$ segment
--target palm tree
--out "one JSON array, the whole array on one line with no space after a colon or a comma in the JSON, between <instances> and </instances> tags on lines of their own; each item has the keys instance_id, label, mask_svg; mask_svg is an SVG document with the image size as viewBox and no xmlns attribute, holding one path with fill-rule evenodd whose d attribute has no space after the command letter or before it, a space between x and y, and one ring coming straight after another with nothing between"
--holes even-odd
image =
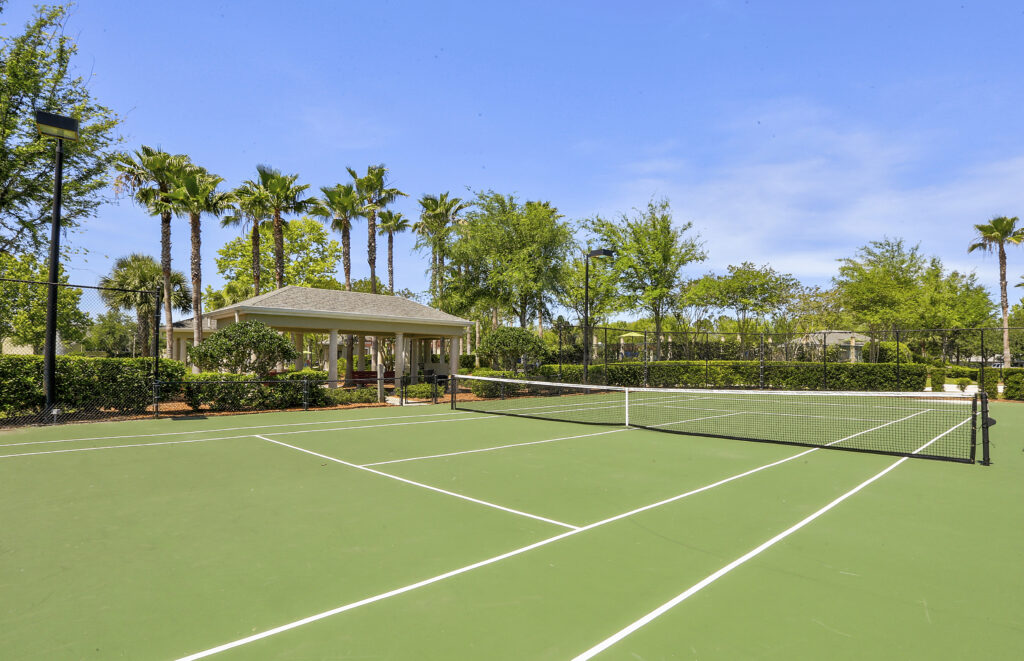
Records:
<instances>
[{"instance_id":1,"label":"palm tree","mask_svg":"<svg viewBox=\"0 0 1024 661\"><path fill-rule=\"evenodd\" d=\"M252 271L254 286L253 296L261 294L260 234L260 229L272 216L269 195L266 190L250 181L248 181L234 191L236 202L237 212L224 217L221 222L222 227L235 226L251 227Z\"/></svg>"},{"instance_id":2,"label":"palm tree","mask_svg":"<svg viewBox=\"0 0 1024 661\"><path fill-rule=\"evenodd\" d=\"M382 211L398 197L407 194L393 187L389 187L388 170L383 164L368 166L366 175L361 177L351 168L347 168L356 190L360 195L364 203L360 215L366 218L368 223L368 262L370 270L369 278L371 286L371 293L377 294L376 263L376 220L378 213Z\"/></svg>"},{"instance_id":3,"label":"palm tree","mask_svg":"<svg viewBox=\"0 0 1024 661\"><path fill-rule=\"evenodd\" d=\"M393 254L394 238L394 233L401 233L410 229L410 223L401 213L388 210L384 210L379 213L379 221L378 230L381 235L387 235L388 239L388 285L391 293L395 294L394 279Z\"/></svg>"},{"instance_id":4,"label":"palm tree","mask_svg":"<svg viewBox=\"0 0 1024 661\"><path fill-rule=\"evenodd\" d=\"M304 212L315 208L316 199L303 199L303 195L310 185L297 185L298 174L284 175L278 170L266 165L257 165L258 180L246 183L261 187L266 192L273 219L273 225L276 283L277 288L284 287L284 259L283 214Z\"/></svg>"},{"instance_id":5,"label":"palm tree","mask_svg":"<svg viewBox=\"0 0 1024 661\"><path fill-rule=\"evenodd\" d=\"M457 197L450 197L449 191L436 195L423 195L419 201L421 208L420 221L413 226L413 230L419 235L416 245L416 249L429 249L431 253L431 290L435 298L440 296L442 290L445 261L451 229L460 222L460 214L470 205Z\"/></svg>"},{"instance_id":6,"label":"palm tree","mask_svg":"<svg viewBox=\"0 0 1024 661\"><path fill-rule=\"evenodd\" d=\"M161 266L150 256L138 252L117 259L110 274L102 277L99 283L101 296L106 305L118 311L134 311L136 315L137 346L141 347L141 356L150 357L151 322L154 316L154 298L145 292L163 290L164 279ZM182 272L172 270L170 279L172 295L169 306L181 312L190 312L192 293ZM171 326L168 316L167 327Z\"/></svg>"},{"instance_id":7,"label":"palm tree","mask_svg":"<svg viewBox=\"0 0 1024 661\"><path fill-rule=\"evenodd\" d=\"M177 171L170 197L174 211L179 215L188 215L190 223L192 249L191 254L192 301L194 330L193 342L196 347L202 342L201 231L200 219L203 213L217 217L232 207L234 196L232 192L221 192L216 189L224 180L198 166L189 165Z\"/></svg>"},{"instance_id":8,"label":"palm tree","mask_svg":"<svg viewBox=\"0 0 1024 661\"><path fill-rule=\"evenodd\" d=\"M120 192L128 191L136 201L153 215L159 215L161 219L161 260L164 313L166 324L166 353L169 358L172 350L173 334L171 324L172 302L171 227L172 210L169 197L174 173L188 162L187 156L175 155L143 145L135 154L125 153L118 156L115 164L118 174L115 180L115 191Z\"/></svg>"},{"instance_id":9,"label":"palm tree","mask_svg":"<svg viewBox=\"0 0 1024 661\"><path fill-rule=\"evenodd\" d=\"M341 233L343 265L346 290L351 291L351 240L350 233L353 220L361 216L363 211L364 203L354 184L338 184L332 187L322 187L323 199L319 201L313 213L318 216L331 219L331 228Z\"/></svg>"},{"instance_id":10,"label":"palm tree","mask_svg":"<svg viewBox=\"0 0 1024 661\"><path fill-rule=\"evenodd\" d=\"M1003 367L1011 367L1011 361L1008 324L1008 305L1005 246L1007 243L1018 245L1024 242L1024 227L1016 228L1019 217L1007 217L1003 216L994 218L985 224L978 224L974 226L977 233L972 244L968 248L968 253L979 249L988 252L996 251L999 259L1003 339Z\"/></svg>"}]
</instances>

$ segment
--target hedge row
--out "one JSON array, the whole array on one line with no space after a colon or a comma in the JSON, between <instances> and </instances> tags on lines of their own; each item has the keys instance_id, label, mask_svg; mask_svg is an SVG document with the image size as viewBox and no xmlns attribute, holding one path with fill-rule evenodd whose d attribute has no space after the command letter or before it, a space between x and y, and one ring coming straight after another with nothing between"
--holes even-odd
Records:
<instances>
[{"instance_id":1,"label":"hedge row","mask_svg":"<svg viewBox=\"0 0 1024 661\"><path fill-rule=\"evenodd\" d=\"M1024 369L1018 368L1005 377L1003 396L1008 399L1020 400L1024 400Z\"/></svg>"},{"instance_id":2,"label":"hedge row","mask_svg":"<svg viewBox=\"0 0 1024 661\"><path fill-rule=\"evenodd\" d=\"M766 388L789 390L808 390L821 389L855 391L887 391L897 389L897 363L835 363L825 364L798 362L765 362L764 367L764 384ZM736 387L757 388L761 385L759 361L663 361L649 363L647 385L651 387ZM589 368L589 382L638 387L644 385L644 365L635 363L616 363L607 365L607 380L603 363ZM906 391L924 391L928 369L922 364L900 364L899 369L899 389ZM561 381L568 382L582 382L582 365L561 365ZM542 365L539 372L543 377L557 380L559 376L559 365Z\"/></svg>"},{"instance_id":3,"label":"hedge row","mask_svg":"<svg viewBox=\"0 0 1024 661\"><path fill-rule=\"evenodd\" d=\"M56 403L66 415L133 413L143 412L152 401L153 387L153 360L149 358L117 358L70 356L56 356ZM45 393L43 387L43 358L39 356L0 355L0 417L36 416L41 415L45 406ZM161 379L182 379L186 366L176 361L160 359Z\"/></svg>"},{"instance_id":4,"label":"hedge row","mask_svg":"<svg viewBox=\"0 0 1024 661\"><path fill-rule=\"evenodd\" d=\"M306 403L311 408L358 403L373 403L377 401L377 390L376 385L351 389L331 389L326 387L327 372L309 369L285 373L269 380L250 375L211 373L188 374L181 383L169 384L161 389L162 401L173 400L178 393L193 411L246 411L300 408Z\"/></svg>"}]
</instances>

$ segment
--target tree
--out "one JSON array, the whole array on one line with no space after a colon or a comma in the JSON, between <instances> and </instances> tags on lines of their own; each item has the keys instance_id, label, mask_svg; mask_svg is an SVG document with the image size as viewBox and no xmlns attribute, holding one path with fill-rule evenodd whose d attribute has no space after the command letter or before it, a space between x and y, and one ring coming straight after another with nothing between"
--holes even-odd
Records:
<instances>
[{"instance_id":1,"label":"tree","mask_svg":"<svg viewBox=\"0 0 1024 661\"><path fill-rule=\"evenodd\" d=\"M479 347L478 352L480 356L489 360L496 361L501 369L510 370L523 370L527 365L539 363L544 353L544 346L542 341L534 334L523 328L503 327L495 330L488 334Z\"/></svg>"},{"instance_id":2,"label":"tree","mask_svg":"<svg viewBox=\"0 0 1024 661\"><path fill-rule=\"evenodd\" d=\"M116 133L120 120L114 112L94 99L89 88L89 81L74 75L73 59L77 53L77 44L63 32L72 7L68 5L38 6L21 34L3 38L0 42L0 252L18 253L27 251L40 254L49 243L54 164L54 142L39 135L35 126L33 109L77 117L80 123L78 142L64 142L62 227L66 230L78 227L83 219L93 216L97 207L101 204L115 147L120 140Z\"/></svg>"},{"instance_id":3,"label":"tree","mask_svg":"<svg viewBox=\"0 0 1024 661\"><path fill-rule=\"evenodd\" d=\"M143 357L151 356L151 337L156 300L149 292L162 292L163 280L161 266L151 257L138 252L117 259L110 274L100 278L99 286L105 288L99 292L103 300L111 309L118 311L131 311L135 312L136 347ZM192 307L192 295L183 273L174 270L171 275L172 291L171 307L181 312L188 312ZM164 324L170 325L169 317Z\"/></svg>"},{"instance_id":4,"label":"tree","mask_svg":"<svg viewBox=\"0 0 1024 661\"><path fill-rule=\"evenodd\" d=\"M341 285L335 277L335 269L341 254L341 248L336 240L331 239L323 225L313 219L303 218L287 222L282 229L282 240L284 268L283 285L294 285L332 289L342 289ZM240 237L230 241L217 251L216 263L218 274L225 278L229 286L233 283L242 291L252 291L254 264L249 242ZM261 235L259 266L262 272L261 288L256 295L274 290L274 280L270 271L274 248L272 240L273 228L263 224L259 231ZM230 298L240 292L236 290Z\"/></svg>"},{"instance_id":5,"label":"tree","mask_svg":"<svg viewBox=\"0 0 1024 661\"><path fill-rule=\"evenodd\" d=\"M172 207L178 215L188 215L190 224L191 248L192 309L193 311L194 345L198 346L202 342L201 255L201 215L208 214L217 217L229 208L234 199L231 192L220 192L216 189L224 179L208 172L202 168L191 164L176 171L173 186L169 196Z\"/></svg>"},{"instance_id":6,"label":"tree","mask_svg":"<svg viewBox=\"0 0 1024 661\"><path fill-rule=\"evenodd\" d=\"M388 210L380 212L378 230L380 234L388 237L387 253L388 257L388 289L394 292L394 269L393 260L394 234L405 232L410 228L410 224L403 214Z\"/></svg>"},{"instance_id":7,"label":"tree","mask_svg":"<svg viewBox=\"0 0 1024 661\"><path fill-rule=\"evenodd\" d=\"M979 249L988 252L997 252L998 256L1000 273L1000 288L1002 319L1004 366L1011 366L1011 356L1008 323L1008 303L1005 247L1007 243L1015 245L1021 244L1024 239L1024 227L1017 228L1018 217L1009 217L1001 216L991 219L987 224L978 224L974 226L976 233L975 238L968 248L968 253Z\"/></svg>"},{"instance_id":8,"label":"tree","mask_svg":"<svg viewBox=\"0 0 1024 661\"><path fill-rule=\"evenodd\" d=\"M622 298L619 294L616 273L608 259L590 259L589 276L589 317L591 326L600 325L608 321L611 315L623 309ZM562 275L554 284L555 297L558 304L574 312L581 326L584 319L585 295L586 257L576 257L568 262ZM588 244L585 248L575 247L576 252L588 253L591 248Z\"/></svg>"},{"instance_id":9,"label":"tree","mask_svg":"<svg viewBox=\"0 0 1024 661\"><path fill-rule=\"evenodd\" d=\"M11 339L15 344L31 346L34 354L41 354L45 341L46 312L48 288L41 284L0 282L0 330L0 346L3 339ZM57 329L59 341L65 343L82 341L90 325L89 316L79 308L83 290L75 287L63 286L57 288ZM18 257L0 252L0 277L46 283L48 279L48 268L46 263L39 260L32 253L25 253ZM68 284L68 278L61 266L58 272L58 283Z\"/></svg>"},{"instance_id":10,"label":"tree","mask_svg":"<svg viewBox=\"0 0 1024 661\"><path fill-rule=\"evenodd\" d=\"M833 280L842 310L849 314L854 324L866 326L871 331L911 328L919 315L920 285L926 266L926 260L916 245L908 249L902 239L891 239L887 237L880 241L873 241L859 248L854 257L841 259L838 274Z\"/></svg>"},{"instance_id":11,"label":"tree","mask_svg":"<svg viewBox=\"0 0 1024 661\"><path fill-rule=\"evenodd\" d=\"M655 325L655 360L660 359L662 323L666 315L672 310L683 275L682 270L687 264L705 259L706 255L697 237L686 236L693 229L690 221L674 228L670 205L667 199L651 200L644 210L634 210L632 217L624 214L615 222L598 218L591 223L594 233L616 252L614 265L621 286L631 304L646 310L653 316Z\"/></svg>"},{"instance_id":12,"label":"tree","mask_svg":"<svg viewBox=\"0 0 1024 661\"><path fill-rule=\"evenodd\" d=\"M798 281L789 274L779 273L767 265L759 267L750 262L743 262L740 266L728 265L728 275L720 276L714 279L714 285L709 292L716 307L733 311L737 325L736 331L740 334L754 332L757 322L762 322L769 316L777 313L793 300L798 287Z\"/></svg>"},{"instance_id":13,"label":"tree","mask_svg":"<svg viewBox=\"0 0 1024 661\"><path fill-rule=\"evenodd\" d=\"M115 180L116 193L129 192L135 201L152 215L161 217L161 262L164 309L163 315L166 320L171 320L173 295L172 288L171 234L171 221L173 210L170 198L170 192L176 174L189 164L186 155L174 155L144 145L133 154L126 153L117 155L115 163L118 174ZM170 357L173 346L173 329L168 322L165 328L166 356Z\"/></svg>"},{"instance_id":14,"label":"tree","mask_svg":"<svg viewBox=\"0 0 1024 661\"><path fill-rule=\"evenodd\" d=\"M261 228L272 216L270 205L270 200L267 190L251 182L246 182L234 191L234 195L236 202L236 213L225 216L221 223L222 227L236 226L240 225L250 233L252 265L253 296L259 295L261 288L261 261L260 256Z\"/></svg>"},{"instance_id":15,"label":"tree","mask_svg":"<svg viewBox=\"0 0 1024 661\"><path fill-rule=\"evenodd\" d=\"M316 199L302 199L309 185L297 185L298 174L286 175L267 165L257 165L258 176L257 180L245 183L255 186L261 187L266 193L269 206L272 212L275 274L277 288L284 287L285 278L283 225L284 227L283 214L298 214L313 210L316 204Z\"/></svg>"},{"instance_id":16,"label":"tree","mask_svg":"<svg viewBox=\"0 0 1024 661\"><path fill-rule=\"evenodd\" d=\"M202 345L194 346L189 349L189 359L203 371L255 374L266 378L278 363L294 360L298 355L291 342L279 333L259 321L245 321L230 325L214 333Z\"/></svg>"},{"instance_id":17,"label":"tree","mask_svg":"<svg viewBox=\"0 0 1024 661\"><path fill-rule=\"evenodd\" d=\"M138 331L137 324L126 314L115 309L111 309L104 313L99 315L87 332L82 342L86 351L103 352L109 357L133 357L138 349Z\"/></svg>"},{"instance_id":18,"label":"tree","mask_svg":"<svg viewBox=\"0 0 1024 661\"><path fill-rule=\"evenodd\" d=\"M372 285L376 284L376 217L382 211L398 197L407 194L389 185L388 169L382 164L368 166L366 175L360 177L354 169L347 168L355 187L364 203L360 212L361 216L366 218L368 223L368 262L370 273L369 278ZM377 293L375 289L370 293Z\"/></svg>"},{"instance_id":19,"label":"tree","mask_svg":"<svg viewBox=\"0 0 1024 661\"><path fill-rule=\"evenodd\" d=\"M324 187L320 189L324 197L318 201L313 213L321 217L330 219L332 229L339 232L342 237L342 255L344 274L345 290L351 290L351 245L350 232L353 220L362 215L364 204L363 200L353 184L338 184L332 187Z\"/></svg>"},{"instance_id":20,"label":"tree","mask_svg":"<svg viewBox=\"0 0 1024 661\"><path fill-rule=\"evenodd\" d=\"M203 293L203 306L204 310L213 311L240 302L249 298L249 288L236 281L228 281L221 290L215 290L208 284Z\"/></svg>"},{"instance_id":21,"label":"tree","mask_svg":"<svg viewBox=\"0 0 1024 661\"><path fill-rule=\"evenodd\" d=\"M461 215L470 205L457 197L451 197L449 191L437 195L423 195L419 201L421 209L420 220L413 226L413 230L417 235L416 250L428 249L431 253L430 272L430 291L433 298L440 299L443 293L445 260L448 253L450 236L453 228L461 222Z\"/></svg>"},{"instance_id":22,"label":"tree","mask_svg":"<svg viewBox=\"0 0 1024 661\"><path fill-rule=\"evenodd\" d=\"M491 306L495 328L500 308L507 309L518 318L521 327L526 329L530 319L546 310L548 305L553 302L556 285L564 276L565 264L573 244L571 231L556 208L545 202L528 201L522 204L514 196L487 191L478 192L473 209L454 230L455 241L451 245L453 272L452 292L445 292L445 301L450 295L467 308L483 301Z\"/></svg>"}]
</instances>

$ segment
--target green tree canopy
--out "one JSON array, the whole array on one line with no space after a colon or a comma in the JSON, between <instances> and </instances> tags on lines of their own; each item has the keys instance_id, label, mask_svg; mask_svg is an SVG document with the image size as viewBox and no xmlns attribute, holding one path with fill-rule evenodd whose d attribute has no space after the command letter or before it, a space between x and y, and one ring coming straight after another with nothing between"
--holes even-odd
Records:
<instances>
[{"instance_id":1,"label":"green tree canopy","mask_svg":"<svg viewBox=\"0 0 1024 661\"><path fill-rule=\"evenodd\" d=\"M743 262L740 266L728 265L728 274L715 278L709 293L715 306L733 312L737 327L737 332L744 333L754 332L759 323L763 323L768 317L776 314L793 301L798 287L798 282L792 275L780 273L767 265L759 267L750 262Z\"/></svg>"},{"instance_id":2,"label":"green tree canopy","mask_svg":"<svg viewBox=\"0 0 1024 661\"><path fill-rule=\"evenodd\" d=\"M65 142L64 151L62 226L66 229L77 227L83 219L92 216L100 203L119 138L116 131L120 120L114 112L94 99L86 79L74 74L73 60L77 52L77 44L63 32L72 5L40 5L20 34L0 37L0 252L41 252L48 243L53 185L54 141L39 136L34 121L34 109L77 117L80 123L79 142Z\"/></svg>"},{"instance_id":3,"label":"green tree canopy","mask_svg":"<svg viewBox=\"0 0 1024 661\"><path fill-rule=\"evenodd\" d=\"M238 373L252 373L265 378L279 362L292 361L297 357L297 353L291 342L268 326L258 321L245 321L230 325L217 331L201 344L189 348L189 357L202 371Z\"/></svg>"},{"instance_id":4,"label":"green tree canopy","mask_svg":"<svg viewBox=\"0 0 1024 661\"><path fill-rule=\"evenodd\" d=\"M46 285L8 282L0 282L0 340L9 339L15 344L29 346L35 354L41 354L45 340L46 309L48 289ZM91 323L89 316L79 308L84 290L74 287L63 286L58 288L57 303L57 328L59 339L64 343L78 342L82 340ZM45 282L49 279L47 265L28 252L17 257L0 252L0 278L7 278ZM68 278L61 267L58 276L58 283L68 283Z\"/></svg>"},{"instance_id":5,"label":"green tree canopy","mask_svg":"<svg viewBox=\"0 0 1024 661\"><path fill-rule=\"evenodd\" d=\"M336 266L341 257L341 246L337 241L330 238L326 228L314 219L302 218L285 223L283 227L284 265L284 284L331 289L342 289L341 285L336 278ZM234 283L244 291L253 292L253 261L250 241L242 237L227 242L217 253L216 262L218 273L229 282ZM262 272L260 293L271 291L275 286L273 250L273 228L265 224L260 226L260 268Z\"/></svg>"},{"instance_id":6,"label":"green tree canopy","mask_svg":"<svg viewBox=\"0 0 1024 661\"><path fill-rule=\"evenodd\" d=\"M480 356L486 359L496 361L501 369L510 370L522 370L528 365L534 364L539 362L544 353L544 346L540 339L533 333L523 328L503 327L495 330L488 334L481 343L478 352Z\"/></svg>"},{"instance_id":7,"label":"green tree canopy","mask_svg":"<svg viewBox=\"0 0 1024 661\"><path fill-rule=\"evenodd\" d=\"M873 241L859 249L854 257L840 259L839 274L832 279L843 308L852 318L854 322L871 330L880 330L914 327L919 311L920 284L928 262L917 245L908 248L902 239L891 239L887 237L880 241Z\"/></svg>"}]
</instances>

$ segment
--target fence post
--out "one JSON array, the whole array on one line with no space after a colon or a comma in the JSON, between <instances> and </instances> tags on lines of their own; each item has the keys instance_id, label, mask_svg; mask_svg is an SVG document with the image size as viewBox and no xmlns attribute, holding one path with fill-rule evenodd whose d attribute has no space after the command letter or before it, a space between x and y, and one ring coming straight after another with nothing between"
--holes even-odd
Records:
<instances>
[{"instance_id":1,"label":"fence post","mask_svg":"<svg viewBox=\"0 0 1024 661\"><path fill-rule=\"evenodd\" d=\"M154 379L153 384L153 391L154 413L154 418L159 418L159 381Z\"/></svg>"},{"instance_id":2,"label":"fence post","mask_svg":"<svg viewBox=\"0 0 1024 661\"><path fill-rule=\"evenodd\" d=\"M563 381L562 368L563 336L563 328L562 324L559 324L558 333L558 375L559 381Z\"/></svg>"},{"instance_id":3,"label":"fence post","mask_svg":"<svg viewBox=\"0 0 1024 661\"><path fill-rule=\"evenodd\" d=\"M828 390L827 369L827 351L828 347L827 342L827 332L823 332L823 343L822 347L823 355L823 362L822 360L823 368L823 390Z\"/></svg>"},{"instance_id":4,"label":"fence post","mask_svg":"<svg viewBox=\"0 0 1024 661\"><path fill-rule=\"evenodd\" d=\"M644 338L644 377L643 384L644 382L644 387L648 387L649 381L649 368L648 345L648 341L647 337L648 333L645 329L643 332Z\"/></svg>"},{"instance_id":5,"label":"fence post","mask_svg":"<svg viewBox=\"0 0 1024 661\"><path fill-rule=\"evenodd\" d=\"M603 347L604 367L604 384L607 385L608 383L608 328L604 326L604 343Z\"/></svg>"},{"instance_id":6,"label":"fence post","mask_svg":"<svg viewBox=\"0 0 1024 661\"><path fill-rule=\"evenodd\" d=\"M303 394L303 410L308 410L309 406L309 392L308 387L309 383L307 378L302 380Z\"/></svg>"},{"instance_id":7,"label":"fence post","mask_svg":"<svg viewBox=\"0 0 1024 661\"><path fill-rule=\"evenodd\" d=\"M709 361L710 351L710 339L709 332L705 331L705 338L704 359L705 363L705 388L710 387L710 378L709 369L710 365Z\"/></svg>"},{"instance_id":8,"label":"fence post","mask_svg":"<svg viewBox=\"0 0 1024 661\"><path fill-rule=\"evenodd\" d=\"M985 392L985 371L987 363L984 338L984 329L980 329L980 347L982 364L979 376L979 389L981 392Z\"/></svg>"},{"instance_id":9,"label":"fence post","mask_svg":"<svg viewBox=\"0 0 1024 661\"><path fill-rule=\"evenodd\" d=\"M894 331L896 343L896 391L901 391L901 378L900 369L901 365L900 350L900 334L899 329L895 329Z\"/></svg>"},{"instance_id":10,"label":"fence post","mask_svg":"<svg viewBox=\"0 0 1024 661\"><path fill-rule=\"evenodd\" d=\"M764 334L762 331L759 338L759 385L760 389L765 389L764 370L765 366L764 351Z\"/></svg>"}]
</instances>

